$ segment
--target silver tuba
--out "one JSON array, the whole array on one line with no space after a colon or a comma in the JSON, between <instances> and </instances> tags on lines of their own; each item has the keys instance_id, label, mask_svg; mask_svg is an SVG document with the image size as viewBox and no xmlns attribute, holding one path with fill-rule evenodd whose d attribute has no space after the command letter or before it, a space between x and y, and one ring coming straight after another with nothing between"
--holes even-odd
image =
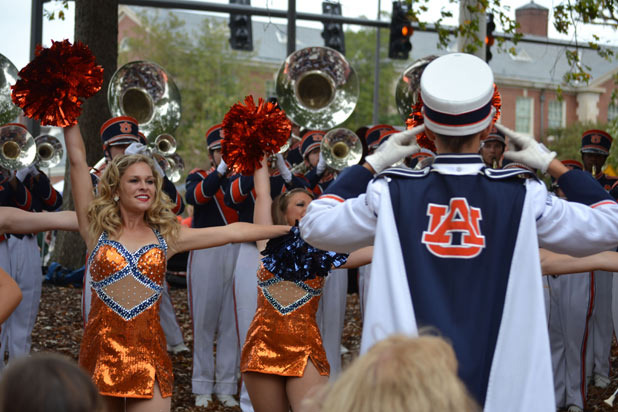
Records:
<instances>
[{"instance_id":1,"label":"silver tuba","mask_svg":"<svg viewBox=\"0 0 618 412\"><path fill-rule=\"evenodd\" d=\"M161 134L155 138L153 145L153 150L163 156L170 156L175 153L177 148L177 144L176 140L172 135L168 134Z\"/></svg>"},{"instance_id":2,"label":"silver tuba","mask_svg":"<svg viewBox=\"0 0 618 412\"><path fill-rule=\"evenodd\" d=\"M7 59L4 55L0 54L0 126L14 121L21 114L21 110L18 106L14 105L11 99L11 85L16 83L18 79L18 71L11 61Z\"/></svg>"},{"instance_id":3,"label":"silver tuba","mask_svg":"<svg viewBox=\"0 0 618 412\"><path fill-rule=\"evenodd\" d=\"M34 139L27 129L21 125L13 124L8 124L0 128L0 167L9 170L18 170L32 164L35 159L36 153L36 148Z\"/></svg>"},{"instance_id":4,"label":"silver tuba","mask_svg":"<svg viewBox=\"0 0 618 412\"><path fill-rule=\"evenodd\" d=\"M172 155L165 157L164 167L164 171L169 180L174 183L178 182L181 178L185 168L184 162L181 156L176 153L172 154Z\"/></svg>"},{"instance_id":5,"label":"silver tuba","mask_svg":"<svg viewBox=\"0 0 618 412\"><path fill-rule=\"evenodd\" d=\"M359 94L359 82L356 72L341 53L332 49L324 47L308 47L297 51L288 56L279 69L276 80L276 90L278 103L291 121L305 128L315 130L328 130L344 122L352 113L356 106Z\"/></svg>"},{"instance_id":6,"label":"silver tuba","mask_svg":"<svg viewBox=\"0 0 618 412\"><path fill-rule=\"evenodd\" d=\"M430 55L414 61L406 68L400 77L396 85L395 95L396 105L400 114L404 120L408 119L412 111L412 107L417 103L420 95L420 82L421 76L426 66L439 56Z\"/></svg>"},{"instance_id":7,"label":"silver tuba","mask_svg":"<svg viewBox=\"0 0 618 412\"><path fill-rule=\"evenodd\" d=\"M108 105L113 116L120 116L125 115L134 117L138 121L139 129L151 143L157 136L167 133L173 133L178 126L181 118L181 103L180 92L172 79L162 67L155 63L147 61L134 61L126 64L119 68L113 75L110 81L108 91Z\"/></svg>"},{"instance_id":8,"label":"silver tuba","mask_svg":"<svg viewBox=\"0 0 618 412\"><path fill-rule=\"evenodd\" d=\"M337 171L340 171L347 167L358 163L362 157L363 149L362 143L359 137L351 130L344 128L338 128L332 130L325 134L321 142L320 149L322 155L327 166Z\"/></svg>"},{"instance_id":9,"label":"silver tuba","mask_svg":"<svg viewBox=\"0 0 618 412\"><path fill-rule=\"evenodd\" d=\"M51 135L44 134L38 136L34 139L36 147L36 154L35 163L41 168L51 168L57 165L61 162L64 152L63 146L58 138Z\"/></svg>"}]
</instances>

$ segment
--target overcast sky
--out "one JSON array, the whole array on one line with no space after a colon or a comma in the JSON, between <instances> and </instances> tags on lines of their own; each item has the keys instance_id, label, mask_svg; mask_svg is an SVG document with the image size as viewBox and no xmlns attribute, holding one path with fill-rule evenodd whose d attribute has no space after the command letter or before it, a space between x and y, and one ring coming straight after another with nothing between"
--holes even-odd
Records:
<instances>
[{"instance_id":1,"label":"overcast sky","mask_svg":"<svg viewBox=\"0 0 618 412\"><path fill-rule=\"evenodd\" d=\"M9 58L19 69L27 64L29 60L30 28L30 0L0 0L0 53ZM70 9L66 14L66 21L44 21L43 30L43 44L48 47L52 40L73 39L73 2L69 2ZM340 0L344 16L355 17L364 16L373 19L377 18L378 0ZM603 40L618 46L618 32L611 29L591 28L582 27L578 32L579 39L584 40L590 39L593 32L599 34ZM297 0L297 12L321 13L321 1L313 0ZM287 9L288 0L251 0L252 6L283 10ZM449 6L456 16L458 12L458 5L450 5L447 0L439 1L433 0L431 12L424 20L431 23L437 17L442 4ZM503 4L509 4L513 18L515 9L528 3L530 0L503 0ZM558 2L554 0L536 0L536 3L551 9ZM381 9L390 13L393 4L389 1L381 1ZM59 3L52 2L45 5L48 10L60 10ZM321 28L321 23L317 22L313 23L298 21L297 25L313 25ZM558 38L550 23L550 37ZM229 0L209 0L210 2L227 3ZM456 19L446 23L457 24ZM282 22L274 19L273 22Z\"/></svg>"}]
</instances>

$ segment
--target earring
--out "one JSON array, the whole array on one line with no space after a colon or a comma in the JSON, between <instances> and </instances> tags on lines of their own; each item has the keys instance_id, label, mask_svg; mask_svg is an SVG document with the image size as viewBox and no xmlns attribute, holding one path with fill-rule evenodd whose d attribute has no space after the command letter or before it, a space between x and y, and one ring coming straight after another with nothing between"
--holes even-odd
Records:
<instances>
[{"instance_id":1,"label":"earring","mask_svg":"<svg viewBox=\"0 0 618 412\"><path fill-rule=\"evenodd\" d=\"M118 195L114 195L113 199L116 203L117 201L118 203L119 197Z\"/></svg>"}]
</instances>

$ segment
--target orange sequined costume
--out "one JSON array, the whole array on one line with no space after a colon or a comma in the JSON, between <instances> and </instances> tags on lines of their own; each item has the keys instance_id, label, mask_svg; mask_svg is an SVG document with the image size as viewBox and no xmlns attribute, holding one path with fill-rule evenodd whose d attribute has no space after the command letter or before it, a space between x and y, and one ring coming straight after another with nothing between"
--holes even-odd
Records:
<instances>
[{"instance_id":1,"label":"orange sequined costume","mask_svg":"<svg viewBox=\"0 0 618 412\"><path fill-rule=\"evenodd\" d=\"M241 372L256 372L286 376L303 376L309 357L321 375L328 375L330 369L316 320L316 315L324 281L323 276L305 281L289 281L276 277L262 266L258 269L258 297L257 310L248 332L241 356Z\"/></svg>"},{"instance_id":2,"label":"orange sequined costume","mask_svg":"<svg viewBox=\"0 0 618 412\"><path fill-rule=\"evenodd\" d=\"M110 240L104 232L90 256L88 265L92 276L92 286L95 291L92 298L92 306L80 349L79 364L88 371L102 395L135 398L152 398L156 378L163 398L172 396L173 376L171 361L166 351L166 343L159 319L159 307L166 267L166 256L167 246L164 239L155 231L159 243L147 245L132 253L117 241Z\"/></svg>"}]
</instances>

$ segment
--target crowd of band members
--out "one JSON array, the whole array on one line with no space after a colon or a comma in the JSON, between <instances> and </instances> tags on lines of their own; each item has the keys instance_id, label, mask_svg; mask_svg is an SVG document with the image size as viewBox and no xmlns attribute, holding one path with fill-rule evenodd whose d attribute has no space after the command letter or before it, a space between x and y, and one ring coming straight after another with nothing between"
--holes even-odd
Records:
<instances>
[{"instance_id":1,"label":"crowd of band members","mask_svg":"<svg viewBox=\"0 0 618 412\"><path fill-rule=\"evenodd\" d=\"M192 390L196 397L196 405L207 406L214 394L226 405L234 406L238 385L239 352L256 309L257 289L256 273L259 253L254 243L242 243L190 252L187 267L187 286L194 336ZM546 305L554 370L557 406L585 408L588 381L601 388L609 384L609 353L618 313L612 314L612 273L596 271L568 276L546 277ZM205 134L208 157L204 162L208 167L194 169L186 176L185 201L193 207L191 227L208 227L226 225L237 221L252 222L254 203L253 177L234 174L221 158L222 126L214 125ZM40 254L35 235L2 234L0 238L0 266L14 278L22 292L23 300L2 327L0 335L0 353L8 353L9 360L28 354L31 346L31 334L38 310L42 279ZM312 130L300 131L297 126L292 133L299 138L287 153L287 161L280 153L271 159L270 184L272 198L295 187L307 188L319 196L336 177L337 172L327 167L319 148L325 132ZM58 210L62 203L62 195L54 189L45 173L33 165L15 172L0 170L0 204L34 212ZM347 276L328 276L318 318L333 378L341 372L340 352L345 310L347 286ZM574 159L563 161L570 168L578 168L594 174L595 178L614 198L618 198L618 179L602 172L613 138L604 131L590 130L582 135L581 163ZM110 160L123 153L145 153L146 138L138 131L137 122L128 116L109 119L100 129L105 157ZM166 287L161 307L161 321L170 352L188 351ZM507 144L504 135L495 128L483 143L479 153L489 168L510 167L502 159ZM389 124L360 128L357 132L366 143L365 154L372 152L397 130ZM185 205L174 184L164 176L163 190L175 204L174 213L182 214ZM425 166L435 156L431 151L424 150L405 160L408 167ZM370 269L368 265L359 269L359 291L362 311ZM90 293L87 270L82 309L85 323L89 311ZM240 397L242 410L252 409L244 386ZM94 186L105 165L92 172ZM304 175L295 171L299 163L304 163ZM209 276L198 276L205 270L211 272ZM553 189L560 196L559 188L554 184ZM0 372L6 364L0 361ZM214 353L215 341L217 345L216 360Z\"/></svg>"}]
</instances>

